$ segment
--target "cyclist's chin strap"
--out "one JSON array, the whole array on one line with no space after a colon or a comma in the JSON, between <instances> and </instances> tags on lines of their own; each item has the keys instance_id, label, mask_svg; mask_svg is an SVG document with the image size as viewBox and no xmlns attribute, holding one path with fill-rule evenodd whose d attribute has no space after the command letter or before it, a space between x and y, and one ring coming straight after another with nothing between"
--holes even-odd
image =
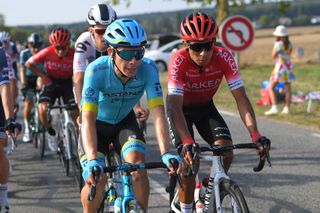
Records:
<instances>
[{"instance_id":1,"label":"cyclist's chin strap","mask_svg":"<svg viewBox=\"0 0 320 213\"><path fill-rule=\"evenodd\" d=\"M121 77L123 77L129 79L131 78L124 74L124 73L116 64L114 60L113 59L113 63L114 65L120 73Z\"/></svg>"}]
</instances>

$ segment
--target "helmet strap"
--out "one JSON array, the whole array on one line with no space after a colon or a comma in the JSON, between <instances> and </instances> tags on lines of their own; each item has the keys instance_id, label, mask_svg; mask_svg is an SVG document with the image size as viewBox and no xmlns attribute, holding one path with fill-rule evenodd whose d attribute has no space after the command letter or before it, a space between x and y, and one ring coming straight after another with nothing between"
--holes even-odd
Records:
<instances>
[{"instance_id":1,"label":"helmet strap","mask_svg":"<svg viewBox=\"0 0 320 213\"><path fill-rule=\"evenodd\" d=\"M131 78L126 75L124 73L116 64L113 58L113 63L114 65L120 73L120 76L129 80Z\"/></svg>"}]
</instances>

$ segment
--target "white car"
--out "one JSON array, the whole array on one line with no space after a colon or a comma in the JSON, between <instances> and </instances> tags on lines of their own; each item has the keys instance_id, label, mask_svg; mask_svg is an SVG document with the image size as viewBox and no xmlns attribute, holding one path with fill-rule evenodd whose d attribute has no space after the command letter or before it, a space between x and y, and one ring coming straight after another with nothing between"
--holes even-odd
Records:
<instances>
[{"instance_id":1,"label":"white car","mask_svg":"<svg viewBox=\"0 0 320 213\"><path fill-rule=\"evenodd\" d=\"M158 49L152 50L146 50L144 57L149 58L155 61L159 72L166 72L168 68L168 64L171 57L174 52L182 48L183 48L182 39L178 39L162 46ZM216 45L217 46L222 46L221 41L218 39L217 38Z\"/></svg>"},{"instance_id":2,"label":"white car","mask_svg":"<svg viewBox=\"0 0 320 213\"><path fill-rule=\"evenodd\" d=\"M152 50L147 50L145 53L144 57L149 58L155 61L157 65L158 69L159 72L163 72L167 71L168 65L170 58L174 52L178 50L183 47L182 40L180 39L178 39L162 46L158 49Z\"/></svg>"}]
</instances>

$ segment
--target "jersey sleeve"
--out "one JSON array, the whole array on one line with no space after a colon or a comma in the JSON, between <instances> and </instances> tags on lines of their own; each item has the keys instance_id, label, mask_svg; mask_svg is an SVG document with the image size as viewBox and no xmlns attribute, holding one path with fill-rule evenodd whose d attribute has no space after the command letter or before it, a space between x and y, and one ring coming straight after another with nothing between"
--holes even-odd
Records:
<instances>
[{"instance_id":1,"label":"jersey sleeve","mask_svg":"<svg viewBox=\"0 0 320 213\"><path fill-rule=\"evenodd\" d=\"M84 83L82 93L81 107L83 112L93 112L98 113L98 107L99 97L100 85L104 82L104 78L103 71L98 69L100 68L94 64L96 63L91 63L87 68L85 72L84 79Z\"/></svg>"},{"instance_id":2,"label":"jersey sleeve","mask_svg":"<svg viewBox=\"0 0 320 213\"><path fill-rule=\"evenodd\" d=\"M22 67L25 67L25 62L26 62L28 58L27 57L26 50L23 50L22 52L21 50L19 62Z\"/></svg>"},{"instance_id":3,"label":"jersey sleeve","mask_svg":"<svg viewBox=\"0 0 320 213\"><path fill-rule=\"evenodd\" d=\"M238 69L237 64L234 58L231 53L227 50L226 49L222 49L218 54L223 65L224 74L230 90L233 90L243 87L243 82L240 76Z\"/></svg>"},{"instance_id":4,"label":"jersey sleeve","mask_svg":"<svg viewBox=\"0 0 320 213\"><path fill-rule=\"evenodd\" d=\"M73 72L83 72L86 70L87 64L87 58L88 50L89 46L85 44L85 40L84 42L82 36L80 36L77 40L75 46L75 51L73 63Z\"/></svg>"},{"instance_id":5,"label":"jersey sleeve","mask_svg":"<svg viewBox=\"0 0 320 213\"><path fill-rule=\"evenodd\" d=\"M155 106L164 105L163 98L162 88L159 80L159 76L156 64L152 61L150 60L145 66L144 64L144 68L143 72L145 73L146 77L145 79L146 87L147 100L148 108L151 109L155 107Z\"/></svg>"},{"instance_id":6,"label":"jersey sleeve","mask_svg":"<svg viewBox=\"0 0 320 213\"><path fill-rule=\"evenodd\" d=\"M48 46L47 48L43 49L28 59L29 62L33 64L37 64L45 61L46 55L48 54L49 48Z\"/></svg>"},{"instance_id":7,"label":"jersey sleeve","mask_svg":"<svg viewBox=\"0 0 320 213\"><path fill-rule=\"evenodd\" d=\"M185 65L186 57L182 54L180 52L185 50L180 50L182 51L177 51L171 58L169 62L168 69L168 95L176 95L183 96L184 92L184 72L182 72L186 69Z\"/></svg>"}]
</instances>

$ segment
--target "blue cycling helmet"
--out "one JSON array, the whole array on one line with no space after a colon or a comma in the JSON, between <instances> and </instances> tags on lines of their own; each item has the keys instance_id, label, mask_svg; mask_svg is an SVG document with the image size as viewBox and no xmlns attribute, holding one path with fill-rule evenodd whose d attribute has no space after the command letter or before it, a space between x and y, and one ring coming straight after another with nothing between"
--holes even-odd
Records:
<instances>
[{"instance_id":1,"label":"blue cycling helmet","mask_svg":"<svg viewBox=\"0 0 320 213\"><path fill-rule=\"evenodd\" d=\"M122 18L116 20L109 25L104 35L107 44L113 47L136 47L145 46L147 42L147 37L146 33L142 27L138 22L133 19L129 18Z\"/></svg>"}]
</instances>

